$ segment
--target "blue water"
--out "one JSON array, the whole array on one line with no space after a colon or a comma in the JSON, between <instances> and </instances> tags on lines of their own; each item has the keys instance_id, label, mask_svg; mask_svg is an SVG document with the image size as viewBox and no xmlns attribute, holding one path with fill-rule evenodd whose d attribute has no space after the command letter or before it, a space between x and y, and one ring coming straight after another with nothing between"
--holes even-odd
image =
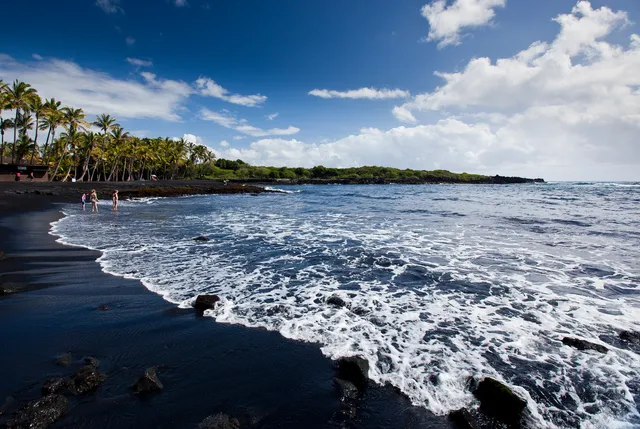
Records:
<instances>
[{"instance_id":1,"label":"blue water","mask_svg":"<svg viewBox=\"0 0 640 429\"><path fill-rule=\"evenodd\" d=\"M106 203L98 216L80 212L79 205L64 208L66 215L51 228L64 243L102 250L101 265L105 271L141 280L145 286L177 305L188 307L199 293L215 293L223 297L220 307L207 313L218 321L277 330L287 337L317 343L328 356L362 355L370 361L372 379L396 386L417 403L440 415L475 402L468 390L469 377L493 376L505 382L526 399L534 427L640 428L640 349L616 339L620 329L640 330L640 183L559 183L528 185L305 186L285 188L289 193L257 196L203 196L122 202L119 213L112 213ZM563 336L577 337L608 346L608 354L579 351L561 344ZM326 300L336 294L349 304L344 309L326 305ZM203 234L212 240L197 244L191 238Z\"/></svg>"}]
</instances>

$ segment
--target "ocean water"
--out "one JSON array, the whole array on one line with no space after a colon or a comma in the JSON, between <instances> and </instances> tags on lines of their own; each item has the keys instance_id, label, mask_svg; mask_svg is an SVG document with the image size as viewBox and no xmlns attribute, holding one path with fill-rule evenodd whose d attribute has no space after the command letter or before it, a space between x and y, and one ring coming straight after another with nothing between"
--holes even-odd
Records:
<instances>
[{"instance_id":1,"label":"ocean water","mask_svg":"<svg viewBox=\"0 0 640 429\"><path fill-rule=\"evenodd\" d=\"M330 357L358 355L368 358L374 381L393 384L417 403L439 415L475 403L468 387L470 377L492 376L505 382L527 400L531 426L545 428L640 428L640 348L618 340L619 330L640 330L640 183L551 183L530 185L446 185L314 186L286 187L287 194L210 196L124 201L116 214L104 203L98 216L80 212L80 204L64 207L65 216L51 227L61 242L103 251L99 262L106 272L141 280L146 287L179 306L189 307L199 293L216 293L222 298L221 306L205 313L220 322L277 330L286 337L316 343ZM563 336L582 338L609 347L609 353L584 352L562 345ZM325 302L336 294L348 304L338 309ZM201 234L211 239L203 244L191 240Z\"/></svg>"}]
</instances>

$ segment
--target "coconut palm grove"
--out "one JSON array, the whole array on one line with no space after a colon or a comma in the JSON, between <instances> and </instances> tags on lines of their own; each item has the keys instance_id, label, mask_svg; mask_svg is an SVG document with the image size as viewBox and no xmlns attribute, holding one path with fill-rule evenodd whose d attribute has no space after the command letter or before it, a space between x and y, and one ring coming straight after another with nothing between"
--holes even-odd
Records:
<instances>
[{"instance_id":1,"label":"coconut palm grove","mask_svg":"<svg viewBox=\"0 0 640 429\"><path fill-rule=\"evenodd\" d=\"M204 177L214 167L215 155L206 146L194 144L183 139L159 138L140 138L131 135L118 124L116 119L108 114L102 114L92 119L87 117L82 109L66 106L54 98L43 100L30 84L16 80L11 85L0 81L0 111L2 139L0 154L0 163L27 164L37 164L49 166L49 180L67 181L75 178L80 181L116 181L150 179L152 175L166 179ZM13 117L3 117L7 111L13 111Z\"/></svg>"}]
</instances>

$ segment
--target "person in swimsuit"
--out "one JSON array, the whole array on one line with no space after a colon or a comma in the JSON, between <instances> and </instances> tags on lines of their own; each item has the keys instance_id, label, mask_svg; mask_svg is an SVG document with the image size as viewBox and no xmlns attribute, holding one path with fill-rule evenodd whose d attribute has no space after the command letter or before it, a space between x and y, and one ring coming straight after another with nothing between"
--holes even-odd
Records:
<instances>
[{"instance_id":1,"label":"person in swimsuit","mask_svg":"<svg viewBox=\"0 0 640 429\"><path fill-rule=\"evenodd\" d=\"M98 204L98 199L97 194L95 189L94 188L91 192L90 196L90 200L92 204L92 212L98 213L98 207L97 202Z\"/></svg>"},{"instance_id":2,"label":"person in swimsuit","mask_svg":"<svg viewBox=\"0 0 640 429\"><path fill-rule=\"evenodd\" d=\"M112 193L113 210L116 211L117 211L118 207L118 190L114 190L113 195Z\"/></svg>"},{"instance_id":3,"label":"person in swimsuit","mask_svg":"<svg viewBox=\"0 0 640 429\"><path fill-rule=\"evenodd\" d=\"M86 197L86 193L83 193L81 197L82 212L83 211L85 210Z\"/></svg>"}]
</instances>

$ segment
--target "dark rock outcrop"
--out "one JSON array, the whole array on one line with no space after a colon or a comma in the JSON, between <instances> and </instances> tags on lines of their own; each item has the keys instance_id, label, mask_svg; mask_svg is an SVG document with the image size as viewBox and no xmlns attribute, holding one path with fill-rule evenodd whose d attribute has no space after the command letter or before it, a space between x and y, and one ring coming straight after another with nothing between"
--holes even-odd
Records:
<instances>
[{"instance_id":1,"label":"dark rock outcrop","mask_svg":"<svg viewBox=\"0 0 640 429\"><path fill-rule=\"evenodd\" d=\"M101 311L107 311L109 310L109 306L105 304L101 305L96 308Z\"/></svg>"},{"instance_id":2,"label":"dark rock outcrop","mask_svg":"<svg viewBox=\"0 0 640 429\"><path fill-rule=\"evenodd\" d=\"M68 382L63 378L57 377L59 378L53 378L46 380L41 389L43 395L48 395L61 392L65 390L68 386Z\"/></svg>"},{"instance_id":3,"label":"dark rock outcrop","mask_svg":"<svg viewBox=\"0 0 640 429\"><path fill-rule=\"evenodd\" d=\"M480 401L480 410L487 415L496 419L512 427L520 427L520 423L524 411L526 407L526 401L515 394L509 387L498 381L492 378L486 378L481 381L473 392L474 396Z\"/></svg>"},{"instance_id":4,"label":"dark rock outcrop","mask_svg":"<svg viewBox=\"0 0 640 429\"><path fill-rule=\"evenodd\" d=\"M368 383L369 363L367 360L361 357L348 357L339 359L337 363L338 367L338 378L353 383L359 391L363 391L366 387Z\"/></svg>"},{"instance_id":5,"label":"dark rock outcrop","mask_svg":"<svg viewBox=\"0 0 640 429\"><path fill-rule=\"evenodd\" d=\"M132 387L135 393L146 393L157 392L161 391L164 387L160 381L157 375L155 366L145 370L144 374L136 381Z\"/></svg>"},{"instance_id":6,"label":"dark rock outcrop","mask_svg":"<svg viewBox=\"0 0 640 429\"><path fill-rule=\"evenodd\" d=\"M567 337L562 338L562 343L568 346L573 347L577 349L582 351L589 350L593 350L597 351L601 353L608 353L608 348L604 346L597 344L584 340L573 338Z\"/></svg>"},{"instance_id":7,"label":"dark rock outcrop","mask_svg":"<svg viewBox=\"0 0 640 429\"><path fill-rule=\"evenodd\" d=\"M206 237L202 236L200 236L192 239L195 241L200 242L205 242L210 241L210 239Z\"/></svg>"},{"instance_id":8,"label":"dark rock outcrop","mask_svg":"<svg viewBox=\"0 0 640 429\"><path fill-rule=\"evenodd\" d=\"M4 296L18 293L25 292L32 290L37 289L37 287L33 285L29 285L24 283L12 282L6 282L1 284L0 285L0 296Z\"/></svg>"},{"instance_id":9,"label":"dark rock outcrop","mask_svg":"<svg viewBox=\"0 0 640 429\"><path fill-rule=\"evenodd\" d=\"M6 411L10 409L15 401L16 400L12 397L10 396L6 398L2 405L0 405L0 416L4 414Z\"/></svg>"},{"instance_id":10,"label":"dark rock outcrop","mask_svg":"<svg viewBox=\"0 0 640 429\"><path fill-rule=\"evenodd\" d=\"M199 311L203 311L215 308L215 304L221 300L217 295L199 295L196 300L194 305L195 309Z\"/></svg>"},{"instance_id":11,"label":"dark rock outcrop","mask_svg":"<svg viewBox=\"0 0 640 429\"><path fill-rule=\"evenodd\" d=\"M349 381L343 380L338 378L334 378L334 383L340 392L343 399L356 399L359 395L359 391L355 384Z\"/></svg>"},{"instance_id":12,"label":"dark rock outcrop","mask_svg":"<svg viewBox=\"0 0 640 429\"><path fill-rule=\"evenodd\" d=\"M97 358L89 356L84 358L84 361L86 365L91 367L98 368L100 364L100 362Z\"/></svg>"},{"instance_id":13,"label":"dark rock outcrop","mask_svg":"<svg viewBox=\"0 0 640 429\"><path fill-rule=\"evenodd\" d=\"M634 343L640 343L640 332L632 331L621 331L619 334L620 339L621 339L627 342Z\"/></svg>"},{"instance_id":14,"label":"dark rock outcrop","mask_svg":"<svg viewBox=\"0 0 640 429\"><path fill-rule=\"evenodd\" d=\"M218 414L212 415L203 420L198 426L198 429L240 429L240 424L238 420L229 416L225 414L220 413Z\"/></svg>"},{"instance_id":15,"label":"dark rock outcrop","mask_svg":"<svg viewBox=\"0 0 640 429\"><path fill-rule=\"evenodd\" d=\"M457 429L482 429L476 420L475 416L468 410L463 408L463 409L456 410L449 413L448 417L450 421L454 424Z\"/></svg>"},{"instance_id":16,"label":"dark rock outcrop","mask_svg":"<svg viewBox=\"0 0 640 429\"><path fill-rule=\"evenodd\" d=\"M73 357L70 353L66 353L58 357L56 361L56 365L61 366L68 366L72 363L73 359Z\"/></svg>"},{"instance_id":17,"label":"dark rock outcrop","mask_svg":"<svg viewBox=\"0 0 640 429\"><path fill-rule=\"evenodd\" d=\"M15 417L6 423L6 429L44 429L53 423L62 416L68 405L68 401L64 396L56 394L57 395L49 395L31 402L17 412Z\"/></svg>"},{"instance_id":18,"label":"dark rock outcrop","mask_svg":"<svg viewBox=\"0 0 640 429\"><path fill-rule=\"evenodd\" d=\"M343 299L336 295L334 295L327 299L326 303L330 305L332 305L339 308L347 306L347 304Z\"/></svg>"},{"instance_id":19,"label":"dark rock outcrop","mask_svg":"<svg viewBox=\"0 0 640 429\"><path fill-rule=\"evenodd\" d=\"M96 390L103 381L106 380L107 376L98 371L94 366L85 366L70 377L68 383L70 392L74 395L81 395Z\"/></svg>"}]
</instances>

